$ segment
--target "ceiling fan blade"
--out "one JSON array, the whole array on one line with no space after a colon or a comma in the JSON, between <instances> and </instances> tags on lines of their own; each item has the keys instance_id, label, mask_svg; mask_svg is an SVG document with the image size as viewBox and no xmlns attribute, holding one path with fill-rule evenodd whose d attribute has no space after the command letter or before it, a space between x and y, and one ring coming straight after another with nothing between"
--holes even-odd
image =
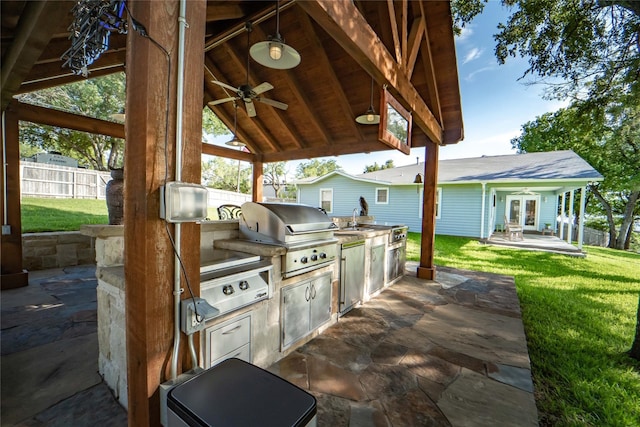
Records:
<instances>
[{"instance_id":1,"label":"ceiling fan blade","mask_svg":"<svg viewBox=\"0 0 640 427\"><path fill-rule=\"evenodd\" d=\"M252 89L255 94L258 95L265 92L270 90L274 88L273 87L270 83L266 82L264 82Z\"/></svg>"},{"instance_id":2,"label":"ceiling fan blade","mask_svg":"<svg viewBox=\"0 0 640 427\"><path fill-rule=\"evenodd\" d=\"M238 97L227 97L229 98L225 98L212 101L208 102L208 105L212 106L239 99Z\"/></svg>"},{"instance_id":3,"label":"ceiling fan blade","mask_svg":"<svg viewBox=\"0 0 640 427\"><path fill-rule=\"evenodd\" d=\"M234 92L234 93L238 92L238 88L234 87L220 81L216 80L212 80L212 84L213 83L220 86L230 90Z\"/></svg>"},{"instance_id":4,"label":"ceiling fan blade","mask_svg":"<svg viewBox=\"0 0 640 427\"><path fill-rule=\"evenodd\" d=\"M288 108L288 104L283 103L279 101L273 100L272 99L259 97L260 98L256 98L258 101L274 107L278 108L282 110L287 110Z\"/></svg>"},{"instance_id":5,"label":"ceiling fan blade","mask_svg":"<svg viewBox=\"0 0 640 427\"><path fill-rule=\"evenodd\" d=\"M256 111L253 102L245 102L246 109L249 117L255 117L256 115Z\"/></svg>"}]
</instances>

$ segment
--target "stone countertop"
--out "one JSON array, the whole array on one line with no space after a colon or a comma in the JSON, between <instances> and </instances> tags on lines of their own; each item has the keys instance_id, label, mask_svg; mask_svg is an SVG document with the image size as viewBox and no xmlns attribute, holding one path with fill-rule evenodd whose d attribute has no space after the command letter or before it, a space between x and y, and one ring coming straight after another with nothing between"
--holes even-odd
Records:
<instances>
[{"instance_id":1,"label":"stone countertop","mask_svg":"<svg viewBox=\"0 0 640 427\"><path fill-rule=\"evenodd\" d=\"M98 238L115 237L124 235L124 225L82 225L80 229L80 233L88 236Z\"/></svg>"},{"instance_id":2,"label":"stone countertop","mask_svg":"<svg viewBox=\"0 0 640 427\"><path fill-rule=\"evenodd\" d=\"M238 239L224 239L222 240L217 240L213 243L215 248L225 249L243 252L268 257L284 255L286 252L286 248L280 246L261 243Z\"/></svg>"}]
</instances>

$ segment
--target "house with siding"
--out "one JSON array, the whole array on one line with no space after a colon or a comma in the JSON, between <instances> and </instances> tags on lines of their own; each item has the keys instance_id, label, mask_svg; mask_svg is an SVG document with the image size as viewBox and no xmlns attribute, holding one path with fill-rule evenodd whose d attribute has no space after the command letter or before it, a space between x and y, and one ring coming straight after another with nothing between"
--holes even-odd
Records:
<instances>
[{"instance_id":1,"label":"house with siding","mask_svg":"<svg viewBox=\"0 0 640 427\"><path fill-rule=\"evenodd\" d=\"M558 216L568 216L573 210L574 193L579 192L579 216L583 217L586 186L591 182L600 181L604 178L583 159L571 150L446 160L439 161L436 212L436 234L483 238L489 237L494 231L503 229L505 220L520 223L526 232L542 232L548 225L554 233L558 225ZM360 196L367 201L368 215L374 216L378 224L403 224L409 226L409 231L421 232L424 162L352 176L338 170L320 177L297 182L299 203L322 207L331 216L351 216L355 208L360 210Z\"/></svg>"}]
</instances>

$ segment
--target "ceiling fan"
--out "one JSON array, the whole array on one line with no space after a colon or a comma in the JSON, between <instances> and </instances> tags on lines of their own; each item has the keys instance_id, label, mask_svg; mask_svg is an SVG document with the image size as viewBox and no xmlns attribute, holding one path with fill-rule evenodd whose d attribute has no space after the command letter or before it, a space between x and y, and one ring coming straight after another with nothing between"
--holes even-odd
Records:
<instances>
[{"instance_id":1,"label":"ceiling fan","mask_svg":"<svg viewBox=\"0 0 640 427\"><path fill-rule=\"evenodd\" d=\"M236 93L236 96L219 99L208 103L211 106L220 104L231 101L242 100L244 103L249 117L255 117L256 115L254 100L283 110L287 110L288 104L271 99L258 96L274 88L269 82L264 82L253 88L249 83L249 40L249 36L252 29L250 21L246 23L247 35L247 68L246 83L236 88L223 82L216 80L211 82Z\"/></svg>"}]
</instances>

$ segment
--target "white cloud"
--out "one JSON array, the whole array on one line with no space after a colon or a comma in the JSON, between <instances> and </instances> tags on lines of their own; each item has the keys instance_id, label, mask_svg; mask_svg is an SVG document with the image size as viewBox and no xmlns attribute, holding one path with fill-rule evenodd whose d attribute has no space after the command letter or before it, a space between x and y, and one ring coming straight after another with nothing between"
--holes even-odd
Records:
<instances>
[{"instance_id":1,"label":"white cloud","mask_svg":"<svg viewBox=\"0 0 640 427\"><path fill-rule=\"evenodd\" d=\"M473 81L473 80L477 74L488 71L492 71L492 70L496 69L496 66L486 66L481 68L480 68L468 74L465 78L466 81Z\"/></svg>"},{"instance_id":2,"label":"white cloud","mask_svg":"<svg viewBox=\"0 0 640 427\"><path fill-rule=\"evenodd\" d=\"M474 47L467 53L463 60L462 64L465 64L476 59L480 58L484 51L484 49L481 49Z\"/></svg>"},{"instance_id":3,"label":"white cloud","mask_svg":"<svg viewBox=\"0 0 640 427\"><path fill-rule=\"evenodd\" d=\"M473 25L469 24L468 24L463 28L461 29L461 33L458 37L457 35L456 41L461 42L465 42L468 38L472 36L474 32L473 29Z\"/></svg>"}]
</instances>

